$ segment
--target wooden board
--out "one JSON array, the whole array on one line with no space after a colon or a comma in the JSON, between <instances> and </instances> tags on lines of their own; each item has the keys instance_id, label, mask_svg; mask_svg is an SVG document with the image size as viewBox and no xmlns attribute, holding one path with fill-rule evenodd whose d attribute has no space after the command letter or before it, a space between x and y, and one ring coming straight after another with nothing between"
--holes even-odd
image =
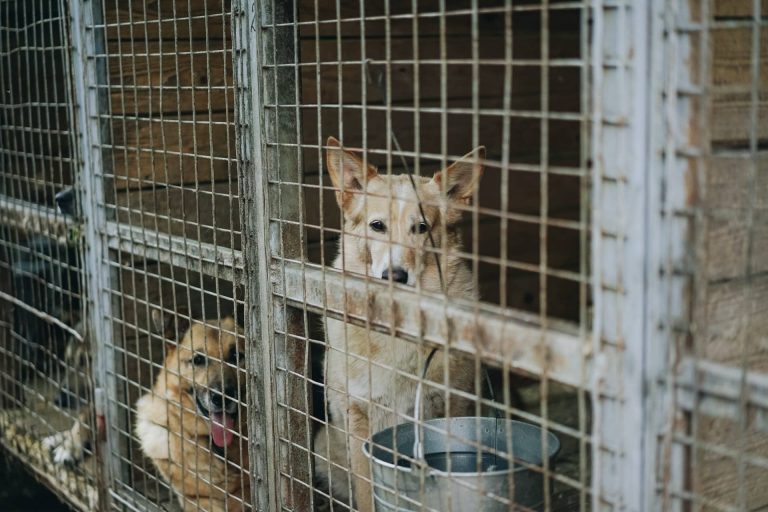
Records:
<instances>
[{"instance_id":1,"label":"wooden board","mask_svg":"<svg viewBox=\"0 0 768 512\"><path fill-rule=\"evenodd\" d=\"M112 115L156 115L161 112L172 114L232 110L234 103L234 91L232 71L231 48L227 48L221 39L207 41L183 42L166 41L145 43L141 41L133 44L125 42L109 44L108 52L111 110Z\"/></svg>"},{"instance_id":2,"label":"wooden board","mask_svg":"<svg viewBox=\"0 0 768 512\"><path fill-rule=\"evenodd\" d=\"M404 152L414 150L414 137L419 136L419 148L422 153L443 154L441 135L445 129L448 154L459 156L469 152L473 147L473 115L463 113L450 113L445 116L445 123L440 112L419 113L417 125L412 112L392 112L389 116L384 110L368 110L327 108L320 111L323 132L317 135L318 113L316 109L302 110L302 139L304 144L324 144L328 136L341 137L347 147L363 147L363 122L365 118L367 133L367 148L381 152L386 151L390 134L387 130L388 118ZM509 119L509 158L511 164L539 164L541 131L542 120L533 118L513 117ZM580 122L549 120L549 165L578 167L580 163ZM486 147L490 160L498 160L501 155L503 143L504 117L494 115L480 115L477 124L477 140ZM317 172L317 148L304 148L304 173ZM383 164L384 154L372 154L369 159L376 165ZM342 122L344 127L343 134L340 126Z\"/></svg>"},{"instance_id":3,"label":"wooden board","mask_svg":"<svg viewBox=\"0 0 768 512\"><path fill-rule=\"evenodd\" d=\"M746 247L747 238L751 237L752 246L750 268L753 276L768 271L768 211L768 155L760 154L755 163L755 183L751 184L752 160L745 157L727 157L717 156L710 159L706 172L706 184L707 190L703 206L708 216L708 232L702 233L707 245L707 278L712 281L744 277L747 254ZM753 192L755 201L751 231L748 223L748 208Z\"/></svg>"},{"instance_id":4,"label":"wooden board","mask_svg":"<svg viewBox=\"0 0 768 512\"><path fill-rule=\"evenodd\" d=\"M706 183L707 191L703 205L708 211L742 209L747 207L752 190L749 182L752 162L747 154L741 156L733 157L717 155L709 158L709 165L706 170ZM768 154L762 153L757 155L756 164L756 174L755 207L759 209L768 209Z\"/></svg>"},{"instance_id":5,"label":"wooden board","mask_svg":"<svg viewBox=\"0 0 768 512\"><path fill-rule=\"evenodd\" d=\"M133 119L117 119L113 122L112 137L113 153L105 156L106 166L113 168L114 186L119 190L130 188L147 188L153 183L205 183L216 180L223 180L236 175L234 125L232 116L228 117L224 114L196 114L177 117Z\"/></svg>"},{"instance_id":6,"label":"wooden board","mask_svg":"<svg viewBox=\"0 0 768 512\"><path fill-rule=\"evenodd\" d=\"M695 307L695 318L703 335L696 342L701 348L701 356L712 361L735 364L739 367L743 354L750 362L750 366L765 372L768 359L768 347L765 342L768 338L768 273L750 278L751 296L747 292L747 281L743 279L734 279L722 282L714 282L707 285L706 294L699 290L699 300ZM744 315L748 316L750 322L744 322Z\"/></svg>"},{"instance_id":7,"label":"wooden board","mask_svg":"<svg viewBox=\"0 0 768 512\"><path fill-rule=\"evenodd\" d=\"M163 188L156 190L135 190L119 193L115 204L117 221L124 223L178 236L184 236L189 239L240 250L240 237L239 204L237 183L224 183L205 184L193 189Z\"/></svg>"},{"instance_id":8,"label":"wooden board","mask_svg":"<svg viewBox=\"0 0 768 512\"><path fill-rule=\"evenodd\" d=\"M746 275L759 275L764 272L768 272L768 210L757 210L754 214L751 229L747 222L748 215L746 209L732 211L724 215L710 215L707 231L704 235L707 243L707 265L706 270L709 281L720 281L744 277ZM747 259L751 252L751 259L747 268ZM751 251L746 250L751 243Z\"/></svg>"},{"instance_id":9,"label":"wooden board","mask_svg":"<svg viewBox=\"0 0 768 512\"><path fill-rule=\"evenodd\" d=\"M302 104L317 105L319 92L320 105L333 105L341 103L348 105L362 105L365 92L365 103L369 105L383 104L383 91L365 77L366 71L364 66L359 64L332 64L323 62L319 65L305 65L301 67L302 87ZM393 105L417 105L414 99L417 92L420 106L431 106L439 103L442 93L440 64L401 63L391 65L391 80L389 94ZM549 67L549 93L543 95L549 98L549 108L551 112L578 112L580 108L580 71L576 67ZM536 66L521 66L512 66L510 103L509 108L513 110L540 110L542 97L541 82L541 69ZM471 108L473 103L472 65L466 64L454 64L446 67L445 78L445 92L449 108ZM501 65L478 65L477 96L478 108L503 108L504 78L505 68ZM371 72L384 78L385 67L381 65L371 65Z\"/></svg>"},{"instance_id":10,"label":"wooden board","mask_svg":"<svg viewBox=\"0 0 768 512\"><path fill-rule=\"evenodd\" d=\"M752 30L748 28L714 29L712 33L712 114L710 127L712 140L714 144L748 144L751 136L751 111L753 106L751 101L752 75ZM768 116L764 114L768 109L768 54L762 49L759 54L759 69L758 92L757 139L764 142L768 140ZM761 30L760 49L768 48L768 27Z\"/></svg>"},{"instance_id":11,"label":"wooden board","mask_svg":"<svg viewBox=\"0 0 768 512\"><path fill-rule=\"evenodd\" d=\"M737 97L722 96L715 99L712 109L711 137L713 145L734 148L743 148L749 146L752 134L751 122L752 106L751 102L742 95ZM768 112L768 101L759 101L757 107L758 116L755 133L758 144L763 145L768 141L768 117L763 113Z\"/></svg>"},{"instance_id":12,"label":"wooden board","mask_svg":"<svg viewBox=\"0 0 768 512\"><path fill-rule=\"evenodd\" d=\"M443 4L433 0L420 0L415 8L416 19L414 24L414 3L410 0L393 0L386 2L361 2L357 0L342 0L338 2L315 2L311 0L302 0L299 4L299 19L302 24L302 35L316 31L323 36L333 35L339 31L347 36L359 36L364 25L365 34L383 36L387 30L394 37L417 33L424 36L437 36L442 33L448 36L472 33L472 16L469 10L469 4L453 3ZM505 10L508 4L501 0L482 2L483 11L476 15L481 34L492 33L500 34L505 31ZM549 26L552 30L577 28L579 24L579 7L571 9L558 9L549 11ZM512 30L517 31L541 26L540 11L532 10L512 12ZM387 15L391 16L386 30L382 18ZM515 7L525 4L535 4L535 2L517 1Z\"/></svg>"},{"instance_id":13,"label":"wooden board","mask_svg":"<svg viewBox=\"0 0 768 512\"><path fill-rule=\"evenodd\" d=\"M714 11L713 13L716 18L750 18L753 14L753 4L752 0L714 0ZM768 0L761 0L761 11L763 18L768 14Z\"/></svg>"},{"instance_id":14,"label":"wooden board","mask_svg":"<svg viewBox=\"0 0 768 512\"><path fill-rule=\"evenodd\" d=\"M444 43L440 37L429 36L416 38L412 36L393 38L371 37L367 33L365 40L353 38L339 37L317 39L310 37L303 37L300 42L301 48L301 62L322 62L355 61L359 63L364 58L382 62L389 55L393 61L435 60L440 59L444 50L446 59L450 61L474 59L471 32L458 35L453 35ZM517 60L540 59L542 48L542 34L535 30L524 30L512 33L512 59ZM578 58L580 49L580 37L578 31L556 31L549 36L549 58ZM477 57L480 61L505 58L505 48L506 42L504 34L483 32L478 41Z\"/></svg>"},{"instance_id":15,"label":"wooden board","mask_svg":"<svg viewBox=\"0 0 768 512\"><path fill-rule=\"evenodd\" d=\"M712 56L713 60L712 79L713 86L719 91L751 89L753 77L751 72L753 36L751 28L746 27L738 28L717 28L712 30L711 34ZM768 91L768 56L764 50L768 45L768 28L762 28L760 32L760 50L758 55L760 72L759 85L761 91Z\"/></svg>"},{"instance_id":16,"label":"wooden board","mask_svg":"<svg viewBox=\"0 0 768 512\"><path fill-rule=\"evenodd\" d=\"M106 2L105 15L107 25L110 107L110 113L114 116L110 143L115 149L104 156L115 177L114 184L117 190L143 188L155 183L205 183L235 175L235 167L232 62L230 39L230 0L161 0L156 2ZM209 121L228 124L210 125Z\"/></svg>"},{"instance_id":17,"label":"wooden board","mask_svg":"<svg viewBox=\"0 0 768 512\"><path fill-rule=\"evenodd\" d=\"M231 0L172 0L140 1L107 0L105 7L105 20L107 24L107 39L132 39L142 41L146 39L173 39L184 40L204 38L207 32L208 37L219 38L230 35L230 24Z\"/></svg>"},{"instance_id":18,"label":"wooden board","mask_svg":"<svg viewBox=\"0 0 768 512\"><path fill-rule=\"evenodd\" d=\"M746 491L746 510L764 510L768 505L768 488L765 484L765 470L752 465L747 465L746 474L738 472L737 458L702 447L697 449L698 463L692 468L695 475L693 480L698 484L694 491L717 504L727 508L737 506L741 501L740 493L742 489ZM756 431L749 426L745 433L734 420L701 417L699 421L697 438L703 443L708 443L734 453L746 453L752 458L765 460L768 456L768 434Z\"/></svg>"}]
</instances>

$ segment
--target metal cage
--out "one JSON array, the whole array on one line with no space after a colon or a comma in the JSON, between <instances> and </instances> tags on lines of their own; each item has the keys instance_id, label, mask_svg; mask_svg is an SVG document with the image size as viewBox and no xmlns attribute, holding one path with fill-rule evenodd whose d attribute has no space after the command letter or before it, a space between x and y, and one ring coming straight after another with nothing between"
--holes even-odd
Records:
<instances>
[{"instance_id":1,"label":"metal cage","mask_svg":"<svg viewBox=\"0 0 768 512\"><path fill-rule=\"evenodd\" d=\"M766 270L768 266L768 169L766 165L766 4L760 0L546 1L88 0L0 0L0 396L0 444L71 505L84 510L636 510L758 510L768 506Z\"/></svg>"}]
</instances>

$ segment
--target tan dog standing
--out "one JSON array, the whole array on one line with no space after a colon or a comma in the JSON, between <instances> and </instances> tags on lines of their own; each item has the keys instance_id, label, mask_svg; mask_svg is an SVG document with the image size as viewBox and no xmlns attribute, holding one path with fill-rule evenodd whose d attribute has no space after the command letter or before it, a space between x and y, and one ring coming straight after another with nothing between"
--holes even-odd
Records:
<instances>
[{"instance_id":1,"label":"tan dog standing","mask_svg":"<svg viewBox=\"0 0 768 512\"><path fill-rule=\"evenodd\" d=\"M220 320L193 322L177 345L169 345L164 365L151 392L141 397L136 403L137 417L135 430L144 452L152 461L162 476L171 486L184 510L235 511L250 509L248 502L250 494L248 447L246 437L245 378L238 366L244 359L244 343L241 330L231 317ZM156 324L162 323L157 315L152 314Z\"/></svg>"},{"instance_id":2,"label":"tan dog standing","mask_svg":"<svg viewBox=\"0 0 768 512\"><path fill-rule=\"evenodd\" d=\"M343 215L342 249L333 264L334 268L436 292L441 291L440 277L429 237L430 232L436 248L448 248L439 258L446 295L472 298L477 296L471 272L457 254L462 246L456 225L463 215L458 206L469 204L482 175L485 150L479 147L431 178L414 177L419 197L407 175L381 176L373 165L366 165L359 156L343 149L336 139L328 138L327 165ZM315 438L315 473L327 481L331 478L332 498L338 502L350 504L349 488L353 489L355 505L359 511L373 510L369 462L361 448L373 433L412 419L417 382L430 349L330 318L326 321L328 348L325 360L326 396L330 418L330 428L320 430ZM473 360L452 355L447 358L440 351L431 362L426 380L466 392L474 390L475 373ZM467 415L471 410L469 401L428 384L424 387L423 418ZM425 219L420 213L418 198L421 202ZM447 381L443 376L448 364Z\"/></svg>"}]
</instances>

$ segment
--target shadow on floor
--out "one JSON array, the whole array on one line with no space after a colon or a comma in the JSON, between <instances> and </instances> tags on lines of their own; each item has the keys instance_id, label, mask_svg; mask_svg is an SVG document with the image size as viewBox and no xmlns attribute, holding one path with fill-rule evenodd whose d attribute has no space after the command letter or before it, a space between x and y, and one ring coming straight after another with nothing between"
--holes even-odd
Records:
<instances>
[{"instance_id":1,"label":"shadow on floor","mask_svg":"<svg viewBox=\"0 0 768 512\"><path fill-rule=\"evenodd\" d=\"M56 496L40 483L12 456L0 449L0 503L4 512L28 512L33 510L43 512L61 512L70 511L69 507L60 501Z\"/></svg>"}]
</instances>

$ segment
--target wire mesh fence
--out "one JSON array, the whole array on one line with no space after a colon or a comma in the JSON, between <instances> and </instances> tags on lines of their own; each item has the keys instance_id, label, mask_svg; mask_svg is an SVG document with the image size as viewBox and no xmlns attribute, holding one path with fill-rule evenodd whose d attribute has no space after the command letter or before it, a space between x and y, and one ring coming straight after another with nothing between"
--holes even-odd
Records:
<instances>
[{"instance_id":1,"label":"wire mesh fence","mask_svg":"<svg viewBox=\"0 0 768 512\"><path fill-rule=\"evenodd\" d=\"M285 509L355 506L364 511L377 507L464 509L484 494L489 506L508 507L513 495L522 507L570 510L589 507L590 419L582 349L588 330L588 132L588 17L586 4L413 5L409 2L361 3L277 5L261 13L263 52L260 57L265 179L258 184L267 196L272 246L266 263L273 270L273 357L276 372L279 491ZM519 462L510 432L499 431L509 451L468 440L468 467L452 466L449 447L436 448L461 491L430 496L430 488L391 494L392 482L375 481L386 464L417 468L425 462L416 453L383 448L388 463L366 458L364 443L379 432L410 421L421 425L417 436L447 437L443 443L458 442L449 422L426 432L422 419L469 417L454 424L480 432L483 417L526 421L540 428L538 453L518 478L503 470ZM487 449L502 475L496 477L517 491L500 492L483 472L480 452ZM552 349L551 343L564 345L575 358L542 362L535 353ZM552 442L560 445L557 467L548 455ZM525 498L523 478L540 490ZM528 369L528 379L513 374L512 369ZM458 474L478 472L473 481Z\"/></svg>"},{"instance_id":2,"label":"wire mesh fence","mask_svg":"<svg viewBox=\"0 0 768 512\"><path fill-rule=\"evenodd\" d=\"M133 510L756 510L766 505L764 322L764 144L765 6L757 2L667 1L638 10L632 3L567 1L400 1L80 0L76 2L0 0L1 320L2 446L27 460L37 475L78 508Z\"/></svg>"},{"instance_id":3,"label":"wire mesh fence","mask_svg":"<svg viewBox=\"0 0 768 512\"><path fill-rule=\"evenodd\" d=\"M695 235L695 265L682 267L691 277L691 320L680 329L687 340L679 352L689 357L686 370L694 377L676 406L677 423L670 426L664 438L668 460L684 460L684 479L661 485L667 504L699 510L754 510L767 506L768 496L764 488L768 466L768 436L765 423L766 345L768 330L765 320L766 294L765 270L768 266L766 201L768 189L766 157L766 102L768 91L766 2L695 2L672 23L685 29L693 62L687 83L681 85L695 114L690 130L696 135L679 141L676 150L686 155L686 163L695 170L697 202L688 210Z\"/></svg>"},{"instance_id":4,"label":"wire mesh fence","mask_svg":"<svg viewBox=\"0 0 768 512\"><path fill-rule=\"evenodd\" d=\"M2 410L0 417L3 446L29 463L39 477L53 487L59 495L85 508L95 505L98 470L91 457L99 431L88 404L93 401L92 368L87 345L91 342L84 312L86 303L82 242L77 226L76 184L75 175L78 164L71 75L68 13L60 1L4 2L0 5L0 126L0 170L4 219L0 256L2 271L2 383L0 387Z\"/></svg>"}]
</instances>

